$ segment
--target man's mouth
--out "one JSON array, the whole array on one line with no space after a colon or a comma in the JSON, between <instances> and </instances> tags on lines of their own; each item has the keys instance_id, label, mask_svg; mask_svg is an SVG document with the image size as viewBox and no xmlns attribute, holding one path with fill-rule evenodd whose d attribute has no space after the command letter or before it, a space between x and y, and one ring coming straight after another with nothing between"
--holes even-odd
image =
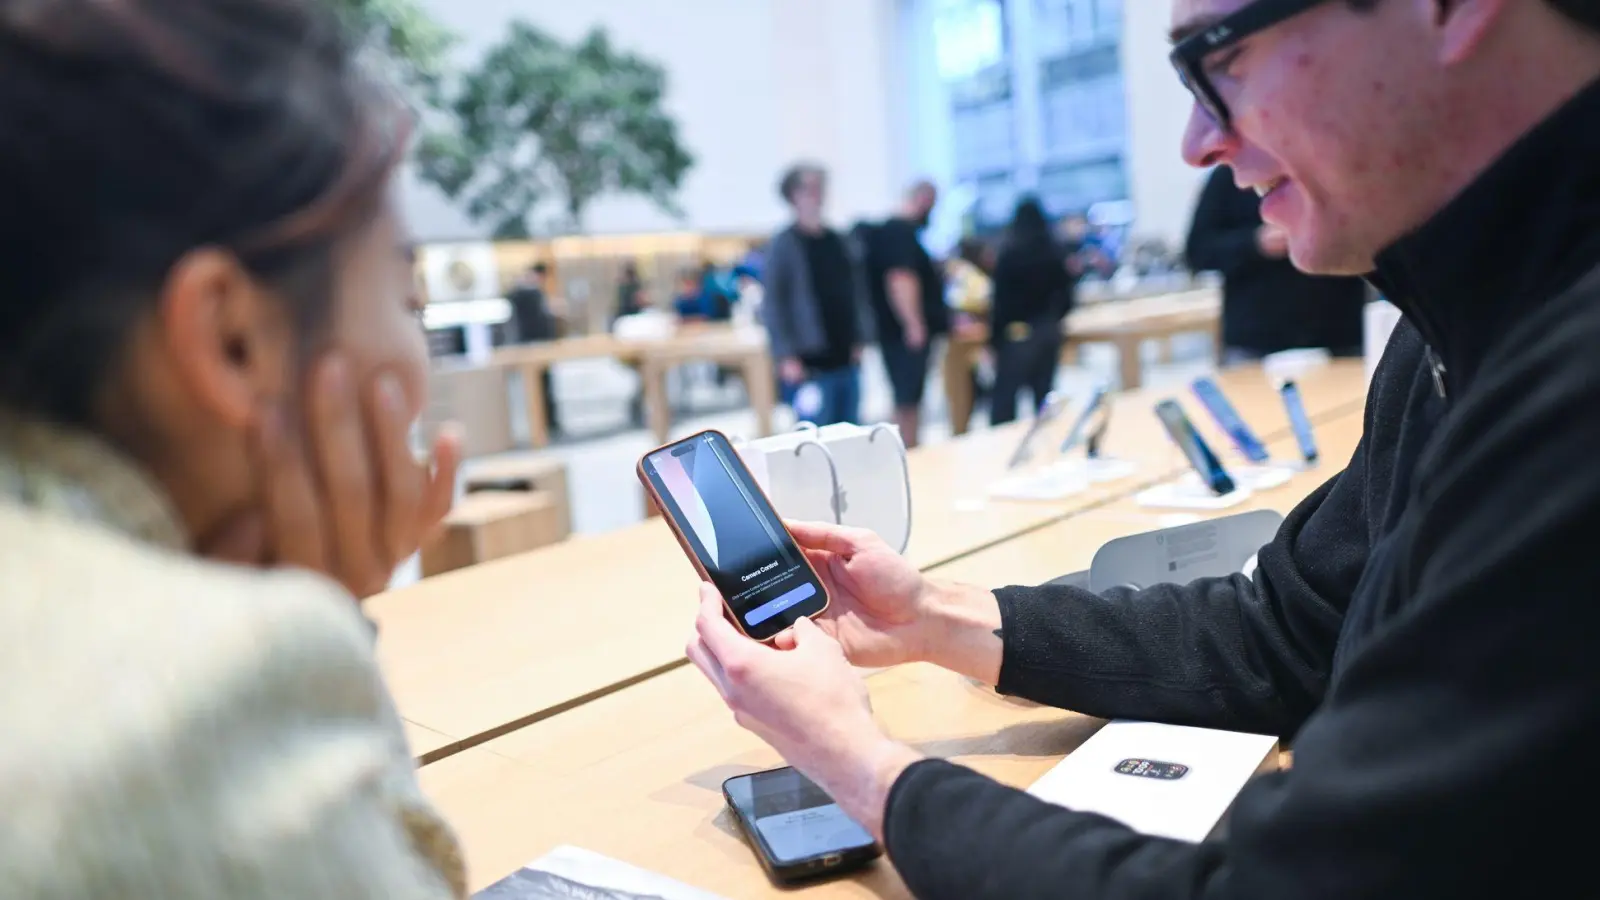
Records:
<instances>
[{"instance_id":1,"label":"man's mouth","mask_svg":"<svg viewBox=\"0 0 1600 900\"><path fill-rule=\"evenodd\" d=\"M1287 179L1283 177L1279 177L1266 183L1255 186L1255 190L1259 197L1264 198L1280 187L1287 183Z\"/></svg>"}]
</instances>

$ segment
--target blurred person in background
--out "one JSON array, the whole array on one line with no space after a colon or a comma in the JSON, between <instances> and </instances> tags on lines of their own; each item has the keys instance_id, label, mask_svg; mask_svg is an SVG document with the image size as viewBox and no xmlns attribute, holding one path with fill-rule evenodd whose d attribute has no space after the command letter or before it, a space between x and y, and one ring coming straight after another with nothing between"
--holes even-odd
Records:
<instances>
[{"instance_id":1,"label":"blurred person in background","mask_svg":"<svg viewBox=\"0 0 1600 900\"><path fill-rule=\"evenodd\" d=\"M629 261L623 265L617 288L617 317L635 315L647 308L644 285L635 262Z\"/></svg>"},{"instance_id":2,"label":"blurred person in background","mask_svg":"<svg viewBox=\"0 0 1600 900\"><path fill-rule=\"evenodd\" d=\"M768 248L761 310L786 398L800 419L822 426L859 420L860 397L859 360L870 326L859 270L852 261L845 240L825 223L826 173L819 165L804 163L790 168L779 182L779 193L794 213L794 223L773 237Z\"/></svg>"},{"instance_id":3,"label":"blurred person in background","mask_svg":"<svg viewBox=\"0 0 1600 900\"><path fill-rule=\"evenodd\" d=\"M989 333L991 349L995 357L995 378L991 393L991 424L1005 424L1016 419L1018 393L1025 387L1036 412L1053 387L1063 343L1062 322L1072 307L1075 279L1069 271L1065 254L1053 238L1047 217L1035 197L1021 200L1001 243L994 273Z\"/></svg>"},{"instance_id":4,"label":"blurred person in background","mask_svg":"<svg viewBox=\"0 0 1600 900\"><path fill-rule=\"evenodd\" d=\"M467 882L457 841L420 792L402 725L374 655L375 632L356 601L379 591L449 508L460 450L457 439L442 440L431 467L412 458L408 429L425 407L428 362L404 231L390 205L393 174L404 158L410 129L402 106L364 77L326 4L312 0L143 0L124 2L0 0L0 120L28 123L0 140L0 548L0 726L1 864L7 897L101 900L463 899Z\"/></svg>"},{"instance_id":5,"label":"blurred person in background","mask_svg":"<svg viewBox=\"0 0 1600 900\"><path fill-rule=\"evenodd\" d=\"M1298 348L1325 348L1337 356L1360 356L1363 343L1363 311L1369 287L1361 278L1317 276L1302 272L1288 259L1289 243L1286 230L1264 222L1260 213L1261 199L1254 191L1239 189L1230 168L1219 166L1212 171L1199 197L1185 251L1191 271L1218 271L1223 277L1222 333L1223 347L1222 364L1230 366L1258 360L1271 353Z\"/></svg>"},{"instance_id":6,"label":"blurred person in background","mask_svg":"<svg viewBox=\"0 0 1600 900\"><path fill-rule=\"evenodd\" d=\"M866 231L867 281L878 341L893 394L896 424L908 449L919 444L922 403L934 341L948 332L950 323L943 275L921 242L920 235L928 226L938 198L935 185L922 180L908 189L898 214Z\"/></svg>"},{"instance_id":7,"label":"blurred person in background","mask_svg":"<svg viewBox=\"0 0 1600 900\"><path fill-rule=\"evenodd\" d=\"M1095 234L1087 216L1081 212L1074 212L1063 217L1057 225L1058 239L1070 274L1077 280L1090 275L1108 279L1114 272L1115 264L1104 248L1099 236Z\"/></svg>"},{"instance_id":8,"label":"blurred person in background","mask_svg":"<svg viewBox=\"0 0 1600 900\"><path fill-rule=\"evenodd\" d=\"M513 329L516 343L527 344L553 340L559 336L560 328L553 300L548 291L549 267L545 262L538 262L527 268L508 292L507 299L511 306L513 315ZM560 432L558 411L551 367L545 365L540 374L541 385L546 397L546 414L548 431L553 435Z\"/></svg>"}]
</instances>

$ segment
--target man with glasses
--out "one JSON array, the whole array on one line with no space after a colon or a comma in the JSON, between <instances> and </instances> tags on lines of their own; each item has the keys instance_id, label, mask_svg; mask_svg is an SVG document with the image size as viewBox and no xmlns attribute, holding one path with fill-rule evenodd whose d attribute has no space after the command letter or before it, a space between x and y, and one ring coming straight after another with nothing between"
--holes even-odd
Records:
<instances>
[{"instance_id":1,"label":"man with glasses","mask_svg":"<svg viewBox=\"0 0 1600 900\"><path fill-rule=\"evenodd\" d=\"M1349 467L1290 516L1253 577L1097 597L1067 588L974 589L925 579L870 537L837 528L796 528L831 588L829 619L800 623L773 648L738 639L708 594L689 651L740 718L882 840L914 895L925 898L1364 898L1585 896L1589 873L1579 834L1551 817L1558 808L1580 815L1600 801L1584 757L1600 738L1600 553L1600 272L1600 2L1588 0L1174 0L1173 61L1196 100L1182 151L1193 166L1228 165L1239 185L1263 195L1262 217L1287 232L1290 258L1303 270L1326 275L1364 274L1408 314L1369 396L1365 437ZM996 685L1001 692L1099 716L1139 718L1294 736L1294 767L1256 779L1235 800L1225 835L1196 845L1141 835L1105 818L1053 806L892 741L873 720L851 667L926 660ZM1359 521L1369 543L1355 556L1307 552L1331 503ZM1398 368L1407 353L1428 363Z\"/></svg>"}]
</instances>

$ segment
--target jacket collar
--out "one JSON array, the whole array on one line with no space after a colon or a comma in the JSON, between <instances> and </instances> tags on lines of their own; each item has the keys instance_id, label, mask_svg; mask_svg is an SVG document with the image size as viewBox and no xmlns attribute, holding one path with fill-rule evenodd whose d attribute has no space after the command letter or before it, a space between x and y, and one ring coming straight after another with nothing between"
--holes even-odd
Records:
<instances>
[{"instance_id":1,"label":"jacket collar","mask_svg":"<svg viewBox=\"0 0 1600 900\"><path fill-rule=\"evenodd\" d=\"M0 411L0 503L14 504L108 528L140 540L174 550L186 550L187 539L175 510L159 487L135 465L96 438L85 433L20 418Z\"/></svg>"},{"instance_id":2,"label":"jacket collar","mask_svg":"<svg viewBox=\"0 0 1600 900\"><path fill-rule=\"evenodd\" d=\"M1525 136L1430 221L1378 254L1376 272L1368 279L1414 322L1442 363L1444 382L1454 394L1468 386L1489 346L1514 321L1572 285L1600 261L1600 81L1590 85Z\"/></svg>"}]
</instances>

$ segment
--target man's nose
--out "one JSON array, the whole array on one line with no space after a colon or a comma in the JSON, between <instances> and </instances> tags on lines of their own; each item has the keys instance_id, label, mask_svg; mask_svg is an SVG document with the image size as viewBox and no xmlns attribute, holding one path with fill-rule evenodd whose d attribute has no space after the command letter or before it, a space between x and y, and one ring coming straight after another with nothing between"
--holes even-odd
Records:
<instances>
[{"instance_id":1,"label":"man's nose","mask_svg":"<svg viewBox=\"0 0 1600 900\"><path fill-rule=\"evenodd\" d=\"M1221 126L1198 102L1193 102L1182 142L1182 156L1186 163L1197 168L1209 168L1228 161L1236 145L1236 140L1232 134Z\"/></svg>"}]
</instances>

